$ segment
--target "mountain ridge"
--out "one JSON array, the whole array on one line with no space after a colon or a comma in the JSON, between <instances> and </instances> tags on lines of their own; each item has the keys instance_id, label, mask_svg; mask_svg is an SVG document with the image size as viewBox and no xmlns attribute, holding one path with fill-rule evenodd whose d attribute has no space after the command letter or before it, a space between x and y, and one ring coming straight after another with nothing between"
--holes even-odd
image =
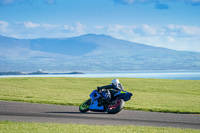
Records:
<instances>
[{"instance_id":1,"label":"mountain ridge","mask_svg":"<svg viewBox=\"0 0 200 133\"><path fill-rule=\"evenodd\" d=\"M200 70L200 53L196 52L182 51L173 50L165 48L146 45L123 40L114 38L110 36L106 35L87 34L81 36L65 38L50 38L28 39L18 39L10 37L5 37L0 35L0 61L1 65L0 67L0 71L34 71L40 69L50 71L117 71L123 71L146 70Z\"/></svg>"}]
</instances>

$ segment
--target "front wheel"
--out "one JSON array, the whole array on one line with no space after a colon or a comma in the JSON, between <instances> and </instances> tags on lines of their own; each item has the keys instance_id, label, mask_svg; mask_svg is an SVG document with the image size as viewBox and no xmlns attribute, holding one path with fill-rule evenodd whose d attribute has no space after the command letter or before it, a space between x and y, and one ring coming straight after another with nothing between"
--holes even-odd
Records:
<instances>
[{"instance_id":1,"label":"front wheel","mask_svg":"<svg viewBox=\"0 0 200 133\"><path fill-rule=\"evenodd\" d=\"M89 109L89 107L91 103L91 99L89 99L85 101L79 106L79 111L82 113L84 113L88 111Z\"/></svg>"},{"instance_id":2,"label":"front wheel","mask_svg":"<svg viewBox=\"0 0 200 133\"><path fill-rule=\"evenodd\" d=\"M124 100L120 99L118 99L112 102L114 103L110 105L107 107L107 112L110 114L115 114L121 111L123 108L125 104Z\"/></svg>"}]
</instances>

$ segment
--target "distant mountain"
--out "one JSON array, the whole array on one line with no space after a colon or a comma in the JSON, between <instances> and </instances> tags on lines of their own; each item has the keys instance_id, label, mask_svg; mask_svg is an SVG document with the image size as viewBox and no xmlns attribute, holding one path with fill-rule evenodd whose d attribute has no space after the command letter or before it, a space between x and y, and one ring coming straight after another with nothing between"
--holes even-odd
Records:
<instances>
[{"instance_id":1,"label":"distant mountain","mask_svg":"<svg viewBox=\"0 0 200 133\"><path fill-rule=\"evenodd\" d=\"M41 69L44 71L123 71L146 70L200 70L200 53L195 52L177 51L164 48L150 46L142 44L117 39L110 36L104 35L87 34L82 36L67 38L51 38L29 39L19 39L2 36L0 36L0 71L33 71Z\"/></svg>"}]
</instances>

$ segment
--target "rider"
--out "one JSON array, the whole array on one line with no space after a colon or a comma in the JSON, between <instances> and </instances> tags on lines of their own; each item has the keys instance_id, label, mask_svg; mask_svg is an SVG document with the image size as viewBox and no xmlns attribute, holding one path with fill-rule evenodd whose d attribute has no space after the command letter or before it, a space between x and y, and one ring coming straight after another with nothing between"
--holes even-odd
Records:
<instances>
[{"instance_id":1,"label":"rider","mask_svg":"<svg viewBox=\"0 0 200 133\"><path fill-rule=\"evenodd\" d=\"M111 97L112 96L113 96L121 90L124 91L124 87L120 84L119 79L113 79L111 83L111 84L105 86L97 87L97 91L101 93L103 88L104 90L105 88L104 93L105 91L106 101L110 101Z\"/></svg>"}]
</instances>

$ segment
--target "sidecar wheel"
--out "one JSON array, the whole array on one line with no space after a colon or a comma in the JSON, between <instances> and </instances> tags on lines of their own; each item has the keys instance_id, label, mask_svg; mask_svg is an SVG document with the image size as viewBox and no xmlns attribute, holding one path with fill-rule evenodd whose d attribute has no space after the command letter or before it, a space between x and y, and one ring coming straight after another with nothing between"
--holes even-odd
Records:
<instances>
[{"instance_id":1,"label":"sidecar wheel","mask_svg":"<svg viewBox=\"0 0 200 133\"><path fill-rule=\"evenodd\" d=\"M123 108L125 104L124 100L120 99L116 99L118 100L115 100L113 105L109 105L107 108L107 113L110 114L115 114L121 111Z\"/></svg>"},{"instance_id":2,"label":"sidecar wheel","mask_svg":"<svg viewBox=\"0 0 200 133\"><path fill-rule=\"evenodd\" d=\"M79 111L82 113L84 113L88 111L89 109L89 107L91 103L91 99L89 99L85 101L79 106Z\"/></svg>"}]
</instances>

